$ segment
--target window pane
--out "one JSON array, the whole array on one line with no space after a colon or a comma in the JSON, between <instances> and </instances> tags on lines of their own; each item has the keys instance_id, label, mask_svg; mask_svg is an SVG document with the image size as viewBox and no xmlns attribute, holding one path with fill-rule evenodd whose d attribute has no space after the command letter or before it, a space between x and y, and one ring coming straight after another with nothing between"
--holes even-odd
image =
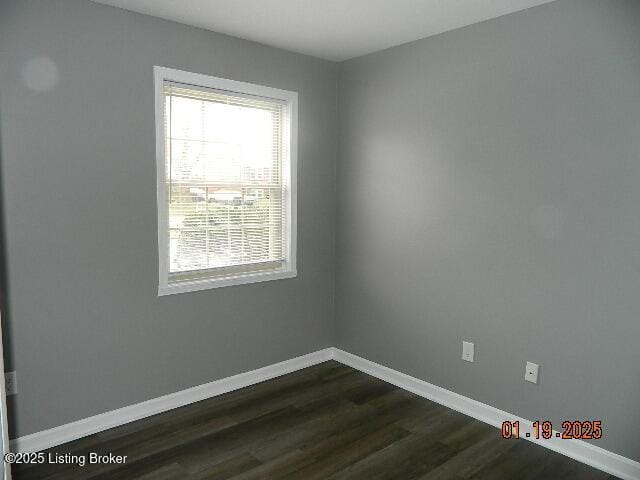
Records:
<instances>
[{"instance_id":1,"label":"window pane","mask_svg":"<svg viewBox=\"0 0 640 480\"><path fill-rule=\"evenodd\" d=\"M167 184L169 203L169 273L175 273L282 261L284 249L283 226L285 196L282 183L281 138L282 107L280 103L188 89L183 87L165 86L165 124L167 175Z\"/></svg>"}]
</instances>

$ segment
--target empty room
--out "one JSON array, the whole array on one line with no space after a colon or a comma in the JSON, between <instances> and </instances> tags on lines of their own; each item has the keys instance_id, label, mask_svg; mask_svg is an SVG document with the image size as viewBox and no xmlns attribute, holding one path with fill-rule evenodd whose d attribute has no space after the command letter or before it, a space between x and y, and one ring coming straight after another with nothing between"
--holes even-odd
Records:
<instances>
[{"instance_id":1,"label":"empty room","mask_svg":"<svg viewBox=\"0 0 640 480\"><path fill-rule=\"evenodd\" d=\"M0 0L0 373L0 439L4 480L616 480L640 480L640 0Z\"/></svg>"}]
</instances>

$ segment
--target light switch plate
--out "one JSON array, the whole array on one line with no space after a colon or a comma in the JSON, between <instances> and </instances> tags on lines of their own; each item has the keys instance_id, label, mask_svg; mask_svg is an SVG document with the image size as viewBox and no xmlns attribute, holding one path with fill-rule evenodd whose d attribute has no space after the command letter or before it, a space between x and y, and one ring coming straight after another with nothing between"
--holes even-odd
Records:
<instances>
[{"instance_id":1,"label":"light switch plate","mask_svg":"<svg viewBox=\"0 0 640 480\"><path fill-rule=\"evenodd\" d=\"M537 384L538 382L539 365L531 362L527 362L525 370L525 380L532 383Z\"/></svg>"},{"instance_id":2,"label":"light switch plate","mask_svg":"<svg viewBox=\"0 0 640 480\"><path fill-rule=\"evenodd\" d=\"M469 362L474 362L474 343L463 341L462 359Z\"/></svg>"}]
</instances>

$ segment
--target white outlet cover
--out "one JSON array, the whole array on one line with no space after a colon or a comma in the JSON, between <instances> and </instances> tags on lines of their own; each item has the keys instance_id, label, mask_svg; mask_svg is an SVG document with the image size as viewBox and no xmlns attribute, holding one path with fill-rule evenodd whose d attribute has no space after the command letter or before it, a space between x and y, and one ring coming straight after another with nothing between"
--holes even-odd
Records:
<instances>
[{"instance_id":1,"label":"white outlet cover","mask_svg":"<svg viewBox=\"0 0 640 480\"><path fill-rule=\"evenodd\" d=\"M538 382L539 365L531 362L527 362L525 370L525 380L532 383L537 384Z\"/></svg>"},{"instance_id":2,"label":"white outlet cover","mask_svg":"<svg viewBox=\"0 0 640 480\"><path fill-rule=\"evenodd\" d=\"M462 359L469 362L474 362L474 343L463 341Z\"/></svg>"}]
</instances>

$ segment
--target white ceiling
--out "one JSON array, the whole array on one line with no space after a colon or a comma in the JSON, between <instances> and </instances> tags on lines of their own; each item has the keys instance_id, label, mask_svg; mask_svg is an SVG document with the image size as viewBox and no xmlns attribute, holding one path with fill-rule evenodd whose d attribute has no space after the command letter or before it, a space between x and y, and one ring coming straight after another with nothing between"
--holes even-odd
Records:
<instances>
[{"instance_id":1,"label":"white ceiling","mask_svg":"<svg viewBox=\"0 0 640 480\"><path fill-rule=\"evenodd\" d=\"M489 19L552 1L548 0L93 0L98 2L215 31L285 49L336 61L344 60Z\"/></svg>"}]
</instances>

